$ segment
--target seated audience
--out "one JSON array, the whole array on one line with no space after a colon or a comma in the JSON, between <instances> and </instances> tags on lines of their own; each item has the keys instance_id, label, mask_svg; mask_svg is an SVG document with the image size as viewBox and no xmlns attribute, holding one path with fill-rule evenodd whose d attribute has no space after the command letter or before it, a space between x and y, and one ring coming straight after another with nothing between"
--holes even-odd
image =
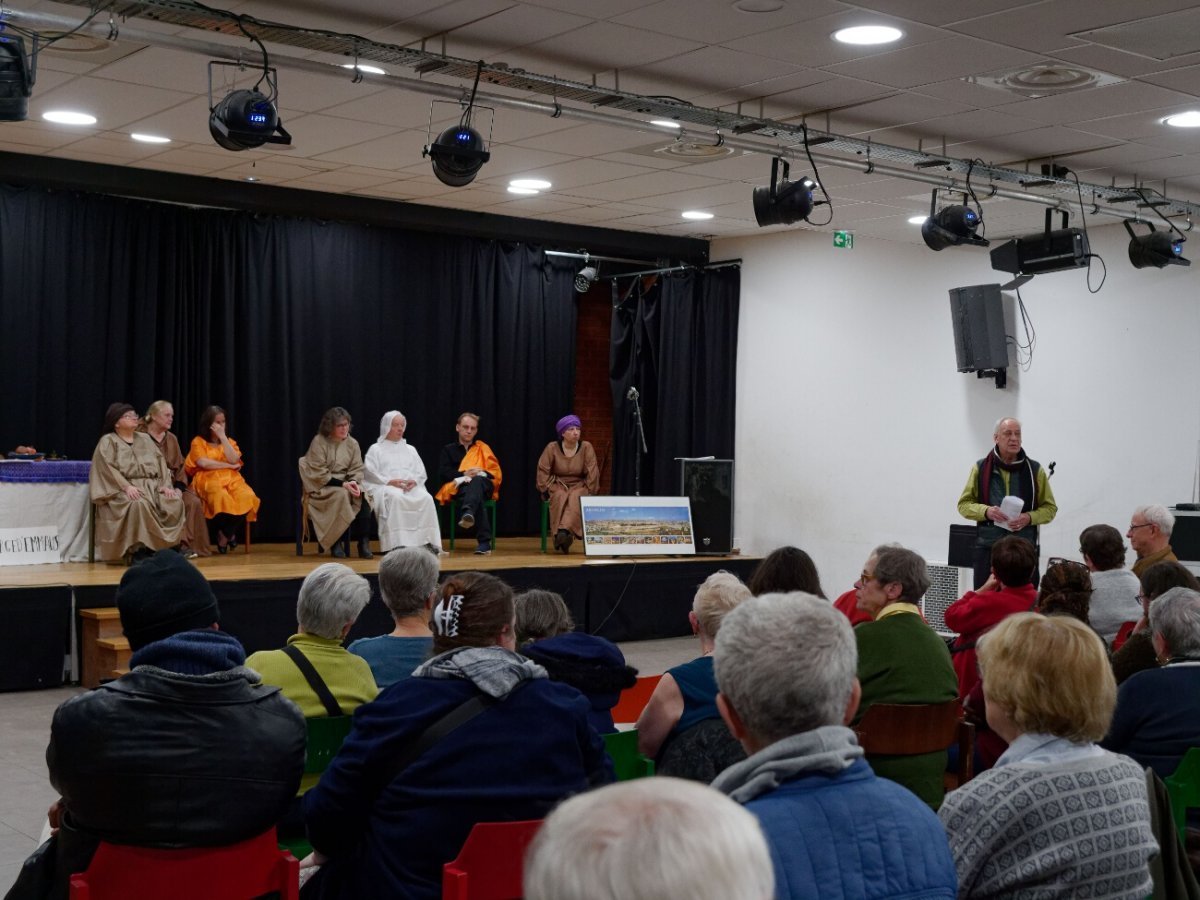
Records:
<instances>
[{"instance_id":1,"label":"seated audience","mask_svg":"<svg viewBox=\"0 0 1200 900\"><path fill-rule=\"evenodd\" d=\"M1107 736L1100 744L1107 749L1130 756L1141 765L1151 767L1163 779L1172 774L1189 747L1200 746L1200 591L1172 587L1150 604L1149 617L1151 641L1161 665L1132 675L1118 688L1116 709Z\"/></svg>"},{"instance_id":2,"label":"seated audience","mask_svg":"<svg viewBox=\"0 0 1200 900\"><path fill-rule=\"evenodd\" d=\"M196 492L189 489L184 457L178 439L171 430L174 417L173 405L169 401L159 400L151 404L146 413L139 421L138 430L148 435L154 442L167 464L174 487L181 492L185 511L185 519L180 541L180 552L187 558L208 557L211 553L203 504Z\"/></svg>"},{"instance_id":3,"label":"seated audience","mask_svg":"<svg viewBox=\"0 0 1200 900\"><path fill-rule=\"evenodd\" d=\"M400 547L424 547L437 554L441 552L440 528L434 502L426 487L427 473L420 455L404 438L407 422L406 417L396 409L383 414L379 439L368 448L364 464L365 483L363 487L376 514L381 548L384 553Z\"/></svg>"},{"instance_id":4,"label":"seated audience","mask_svg":"<svg viewBox=\"0 0 1200 900\"><path fill-rule=\"evenodd\" d=\"M1083 564L1070 559L1050 558L1046 574L1042 579L1034 611L1047 615L1069 615L1090 626L1090 611L1093 594L1093 573Z\"/></svg>"},{"instance_id":5,"label":"seated audience","mask_svg":"<svg viewBox=\"0 0 1200 900\"><path fill-rule=\"evenodd\" d=\"M1173 587L1181 587L1200 592L1200 582L1188 569L1178 562L1161 562L1148 567L1140 577L1141 591L1138 598L1142 606L1142 615L1124 642L1115 641L1112 662L1115 678L1119 685L1137 672L1158 666L1157 655L1152 643L1148 620L1149 607L1153 600Z\"/></svg>"},{"instance_id":6,"label":"seated audience","mask_svg":"<svg viewBox=\"0 0 1200 900\"><path fill-rule=\"evenodd\" d=\"M1173 552L1169 542L1174 523L1174 516L1163 505L1149 505L1138 507L1131 516L1131 523L1126 535L1130 540L1130 546L1138 556L1132 567L1133 574L1139 577L1151 566L1159 562L1178 562L1177 558Z\"/></svg>"},{"instance_id":7,"label":"seated audience","mask_svg":"<svg viewBox=\"0 0 1200 900\"><path fill-rule=\"evenodd\" d=\"M770 861L763 835L754 817L711 788L665 776L624 782L594 790L563 802L546 820L526 855L524 875L525 900L662 900L673 897L694 900L770 900L774 897Z\"/></svg>"},{"instance_id":8,"label":"seated audience","mask_svg":"<svg viewBox=\"0 0 1200 900\"><path fill-rule=\"evenodd\" d=\"M191 442L184 469L192 481L192 487L202 501L205 517L210 521L219 553L224 554L237 547L239 535L245 521L256 521L260 501L243 477L244 458L237 443L226 434L227 416L221 407L213 405L206 408L200 419L197 436Z\"/></svg>"},{"instance_id":9,"label":"seated audience","mask_svg":"<svg viewBox=\"0 0 1200 900\"><path fill-rule=\"evenodd\" d=\"M408 676L429 657L433 642L429 622L430 612L437 593L439 562L425 550L411 547L398 549L388 553L379 564L378 580L380 594L396 625L391 633L373 637L360 638L352 642L347 649L367 661L380 690Z\"/></svg>"},{"instance_id":10,"label":"seated audience","mask_svg":"<svg viewBox=\"0 0 1200 900\"><path fill-rule=\"evenodd\" d=\"M616 732L611 711L619 700L621 691L636 684L637 671L626 664L623 654L615 644L601 637L575 631L574 622L561 596L549 591L533 589L515 596L516 626L519 652L544 667L551 679L569 684L583 693L591 705L590 718L593 727L601 734Z\"/></svg>"},{"instance_id":11,"label":"seated audience","mask_svg":"<svg viewBox=\"0 0 1200 900\"><path fill-rule=\"evenodd\" d=\"M303 489L304 523L305 532L311 519L319 547L330 547L332 556L344 559L345 553L339 542L352 525L358 536L358 556L367 560L373 557L369 544L372 522L370 505L363 500L364 466L359 445L350 434L353 419L344 408L335 406L326 411L305 455L300 458L298 466Z\"/></svg>"},{"instance_id":12,"label":"seated audience","mask_svg":"<svg viewBox=\"0 0 1200 900\"><path fill-rule=\"evenodd\" d=\"M1079 539L1084 562L1091 573L1091 595L1088 615L1090 623L1107 644L1111 644L1123 623L1138 619L1141 611L1137 599L1140 588L1137 575L1125 568L1126 547L1118 530L1110 525L1099 524L1088 527L1081 532Z\"/></svg>"},{"instance_id":13,"label":"seated audience","mask_svg":"<svg viewBox=\"0 0 1200 900\"><path fill-rule=\"evenodd\" d=\"M656 772L708 782L721 770L745 757L743 750L722 726L716 703L717 687L713 671L712 651L724 616L751 595L749 590L736 576L722 570L710 575L697 590L688 620L700 643L701 655L690 662L671 668L662 676L637 722L639 752L656 760ZM685 736L689 738L673 751L671 745Z\"/></svg>"},{"instance_id":14,"label":"seated audience","mask_svg":"<svg viewBox=\"0 0 1200 900\"><path fill-rule=\"evenodd\" d=\"M946 627L959 633L951 648L953 664L958 679L960 699L965 699L979 680L976 658L976 645L981 635L1008 616L1018 612L1029 612L1036 602L1037 592L1031 583L1038 559L1037 549L1032 543L1016 536L1000 538L991 548L991 567L989 577L977 591L969 591L946 608L944 615Z\"/></svg>"},{"instance_id":15,"label":"seated audience","mask_svg":"<svg viewBox=\"0 0 1200 900\"><path fill-rule=\"evenodd\" d=\"M855 724L872 704L936 704L955 700L959 685L945 642L927 625L917 604L929 587L926 561L915 552L899 547L881 547L867 559L857 585L858 608L873 615L874 620L854 628L858 654L858 678L863 692ZM944 794L942 778L948 760L945 750L926 754L906 756L874 756L867 759L877 775L899 782L936 810Z\"/></svg>"},{"instance_id":16,"label":"seated audience","mask_svg":"<svg viewBox=\"0 0 1200 900\"><path fill-rule=\"evenodd\" d=\"M554 535L554 548L568 554L572 541L583 538L583 529L580 497L595 495L599 488L600 472L592 443L581 440L581 419L572 413L560 418L556 425L558 439L547 444L538 460L536 478L537 488L549 502L549 529Z\"/></svg>"},{"instance_id":17,"label":"seated audience","mask_svg":"<svg viewBox=\"0 0 1200 900\"><path fill-rule=\"evenodd\" d=\"M446 578L432 616L435 656L355 713L353 729L316 787L303 797L308 837L324 865L305 886L304 897L360 899L370 897L441 898L442 865L454 857L476 822L543 818L561 799L612 779L612 769L601 738L588 723L588 703L575 688L549 680L543 668L516 653L512 589L493 576L469 571ZM448 715L458 719L457 727L449 728Z\"/></svg>"},{"instance_id":18,"label":"seated audience","mask_svg":"<svg viewBox=\"0 0 1200 900\"><path fill-rule=\"evenodd\" d=\"M164 550L128 569L115 595L122 628L133 652L129 674L65 701L55 712L46 756L51 783L63 798L51 809L51 821L58 831L27 865L14 891L42 865L51 869L52 897L66 898L69 875L86 869L99 841L158 848L207 847L239 843L273 828L295 794L304 765L305 725L299 710L276 688L262 685L258 675L244 666L245 654L237 639L217 629L220 616L215 596L201 573L174 551Z\"/></svg>"},{"instance_id":19,"label":"seated audience","mask_svg":"<svg viewBox=\"0 0 1200 900\"><path fill-rule=\"evenodd\" d=\"M959 897L1080 897L1145 898L1152 892L1149 859L1159 851L1152 832L1145 774L1134 760L1102 750L1094 743L1104 735L1111 720L1116 691L1102 640L1087 626L1069 617L1024 613L1009 617L981 639L979 654L989 723L1010 745L996 765L948 795L939 811L959 876Z\"/></svg>"},{"instance_id":20,"label":"seated audience","mask_svg":"<svg viewBox=\"0 0 1200 900\"><path fill-rule=\"evenodd\" d=\"M793 546L783 546L771 552L757 566L747 585L752 596L770 593L804 592L825 598L815 563L805 551Z\"/></svg>"},{"instance_id":21,"label":"seated audience","mask_svg":"<svg viewBox=\"0 0 1200 900\"><path fill-rule=\"evenodd\" d=\"M113 402L106 411L103 433L94 451L89 476L90 501L96 505L95 524L95 544L100 557L107 561L124 560L128 563L179 543L184 529L184 507L180 491L173 485L167 464L154 442L145 434L137 431L139 418L131 405Z\"/></svg>"},{"instance_id":22,"label":"seated audience","mask_svg":"<svg viewBox=\"0 0 1200 900\"><path fill-rule=\"evenodd\" d=\"M855 639L849 623L824 600L808 594L766 594L746 601L726 616L716 642L714 657L721 714L750 757L720 773L712 785L743 805L758 818L770 846L778 900L818 900L825 897L886 898L898 897L955 898L956 876L941 825L930 809L908 790L874 774L848 725L861 699L857 680Z\"/></svg>"}]
</instances>

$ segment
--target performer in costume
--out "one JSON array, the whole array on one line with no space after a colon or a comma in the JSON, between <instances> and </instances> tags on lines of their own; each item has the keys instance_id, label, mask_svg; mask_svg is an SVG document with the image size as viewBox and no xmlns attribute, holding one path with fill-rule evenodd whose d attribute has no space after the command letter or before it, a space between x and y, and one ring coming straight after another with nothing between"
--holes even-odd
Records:
<instances>
[{"instance_id":1,"label":"performer in costume","mask_svg":"<svg viewBox=\"0 0 1200 900\"><path fill-rule=\"evenodd\" d=\"M377 517L381 549L386 552L399 547L426 547L435 552L440 552L441 539L434 500L426 488L427 473L424 464L415 448L405 440L406 418L399 410L390 410L381 419L379 439L367 451L364 468L364 488Z\"/></svg>"},{"instance_id":2,"label":"performer in costume","mask_svg":"<svg viewBox=\"0 0 1200 900\"><path fill-rule=\"evenodd\" d=\"M487 444L476 439L480 417L473 412L462 412L458 418L456 425L458 440L444 447L439 460L438 477L443 483L435 497L440 504L447 504L453 498L459 502L459 527L465 529L475 528L478 543L475 555L486 555L491 553L491 526L483 506L485 500L497 498L502 475L497 457Z\"/></svg>"},{"instance_id":3,"label":"performer in costume","mask_svg":"<svg viewBox=\"0 0 1200 900\"><path fill-rule=\"evenodd\" d=\"M211 555L203 504L197 494L188 488L188 478L185 468L185 461L177 438L171 430L174 414L173 406L169 401L159 400L151 404L138 426L138 431L146 433L155 443L165 459L175 487L182 492L185 511L185 521L181 539L181 551L186 558Z\"/></svg>"},{"instance_id":4,"label":"performer in costume","mask_svg":"<svg viewBox=\"0 0 1200 900\"><path fill-rule=\"evenodd\" d=\"M201 415L197 436L192 439L184 470L192 479L192 487L202 500L205 517L210 520L215 531L218 552L223 554L236 547L243 519L255 522L260 501L241 474L244 462L240 449L235 441L226 434L227 417L222 407L211 405Z\"/></svg>"},{"instance_id":5,"label":"performer in costume","mask_svg":"<svg viewBox=\"0 0 1200 900\"><path fill-rule=\"evenodd\" d=\"M593 447L589 442L581 440L581 420L575 414L567 414L556 423L559 439L548 444L541 454L537 466L537 488L549 501L550 530L554 533L554 548L567 554L574 539L583 537L580 497L595 494L599 487L599 469Z\"/></svg>"},{"instance_id":6,"label":"performer in costume","mask_svg":"<svg viewBox=\"0 0 1200 900\"><path fill-rule=\"evenodd\" d=\"M358 535L358 556L369 560L373 555L369 547L371 520L370 506L363 503L361 482L364 476L364 467L359 444L350 434L353 419L343 407L336 406L326 411L306 454L299 461L299 470L304 492L304 512L305 532L310 518L319 544L330 547L333 557L344 558L345 552L338 543L346 530L355 524Z\"/></svg>"}]
</instances>

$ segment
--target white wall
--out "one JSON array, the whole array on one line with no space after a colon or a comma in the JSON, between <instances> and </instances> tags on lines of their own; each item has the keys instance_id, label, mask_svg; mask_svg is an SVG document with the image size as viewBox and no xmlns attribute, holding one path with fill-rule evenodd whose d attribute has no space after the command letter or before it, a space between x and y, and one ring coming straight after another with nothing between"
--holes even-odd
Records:
<instances>
[{"instance_id":1,"label":"white wall","mask_svg":"<svg viewBox=\"0 0 1200 900\"><path fill-rule=\"evenodd\" d=\"M712 259L743 258L739 333L735 535L745 553L763 553L788 542L811 553L831 597L850 587L871 547L895 539L932 560L946 560L948 524L961 522L955 507L972 463L990 449L993 424L1002 415L1014 414L1022 420L1026 451L1043 464L1058 462L1052 485L1061 511L1042 532L1043 564L1050 554L1078 558L1078 534L1086 525L1107 522L1125 531L1132 508L1142 503L1186 501L1192 497L1200 426L1200 267L1134 270L1127 260L1125 231L1116 224L1091 229L1092 248L1107 262L1108 276L1099 294L1088 293L1083 270L1038 276L1021 291L1038 336L1031 369L1021 373L1012 359L1007 389L997 390L992 381L956 372L948 288L1009 280L993 270L985 249L954 248L935 253L920 246L863 240L852 250L834 249L831 233L796 230L714 242ZM1041 217L1031 213L1031 232Z\"/></svg>"}]
</instances>

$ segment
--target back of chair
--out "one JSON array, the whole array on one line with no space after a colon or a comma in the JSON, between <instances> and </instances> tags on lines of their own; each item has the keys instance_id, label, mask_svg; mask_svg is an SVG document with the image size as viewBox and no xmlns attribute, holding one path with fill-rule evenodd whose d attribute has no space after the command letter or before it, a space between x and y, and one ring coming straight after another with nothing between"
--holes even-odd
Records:
<instances>
[{"instance_id":1,"label":"back of chair","mask_svg":"<svg viewBox=\"0 0 1200 900\"><path fill-rule=\"evenodd\" d=\"M1200 807L1200 748L1193 747L1187 750L1175 771L1164 780L1170 801L1171 810L1178 833L1183 837L1186 827L1186 814L1188 809Z\"/></svg>"},{"instance_id":2,"label":"back of chair","mask_svg":"<svg viewBox=\"0 0 1200 900\"><path fill-rule=\"evenodd\" d=\"M71 875L69 898L76 900L240 900L276 891L282 900L298 900L298 862L292 855L277 848L274 828L254 838L226 847L182 849L156 849L101 843L85 873Z\"/></svg>"},{"instance_id":3,"label":"back of chair","mask_svg":"<svg viewBox=\"0 0 1200 900\"><path fill-rule=\"evenodd\" d=\"M603 737L607 753L612 761L617 781L624 781L653 775L655 771L655 763L638 752L638 734L636 730L629 730L604 734Z\"/></svg>"},{"instance_id":4,"label":"back of chair","mask_svg":"<svg viewBox=\"0 0 1200 900\"><path fill-rule=\"evenodd\" d=\"M875 704L870 706L855 730L860 745L868 756L881 755L918 755L947 749L952 743L957 743L959 751L958 784L963 784L973 776L974 726L961 718L961 706L957 699L940 704L905 705L897 704Z\"/></svg>"},{"instance_id":5,"label":"back of chair","mask_svg":"<svg viewBox=\"0 0 1200 900\"><path fill-rule=\"evenodd\" d=\"M651 695L661 679L662 674L639 677L635 685L622 691L618 702L612 710L613 722L618 723L631 723L636 721L647 704Z\"/></svg>"},{"instance_id":6,"label":"back of chair","mask_svg":"<svg viewBox=\"0 0 1200 900\"><path fill-rule=\"evenodd\" d=\"M318 774L323 772L337 753L349 732L353 721L352 716L327 716L306 719L307 741L304 774Z\"/></svg>"},{"instance_id":7,"label":"back of chair","mask_svg":"<svg viewBox=\"0 0 1200 900\"><path fill-rule=\"evenodd\" d=\"M474 825L456 859L445 864L443 870L443 900L514 900L523 896L523 864L526 851L542 823L541 819L524 821L478 823Z\"/></svg>"}]
</instances>

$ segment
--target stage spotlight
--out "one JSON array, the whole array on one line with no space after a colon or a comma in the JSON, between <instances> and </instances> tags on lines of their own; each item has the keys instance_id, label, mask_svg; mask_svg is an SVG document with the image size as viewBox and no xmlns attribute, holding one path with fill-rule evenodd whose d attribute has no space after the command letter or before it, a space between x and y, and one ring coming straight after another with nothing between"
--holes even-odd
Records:
<instances>
[{"instance_id":1,"label":"stage spotlight","mask_svg":"<svg viewBox=\"0 0 1200 900\"><path fill-rule=\"evenodd\" d=\"M790 164L775 156L772 162L771 185L753 188L752 201L756 222L761 227L783 224L790 224L807 219L814 206L813 189L817 184L806 176L795 182L788 182ZM780 179L779 169L781 161L783 171Z\"/></svg>"},{"instance_id":2,"label":"stage spotlight","mask_svg":"<svg viewBox=\"0 0 1200 900\"><path fill-rule=\"evenodd\" d=\"M574 284L575 290L579 293L586 293L591 287L593 283L598 277L598 267L594 266L588 265L577 273L574 280Z\"/></svg>"},{"instance_id":3,"label":"stage spotlight","mask_svg":"<svg viewBox=\"0 0 1200 900\"><path fill-rule=\"evenodd\" d=\"M279 117L276 104L278 94L274 68L265 67L259 84L265 81L270 91L266 96L256 88L233 90L214 105L212 101L213 66L237 67L234 63L210 61L208 65L210 116L210 134L218 145L230 151L239 151L261 147L264 143L291 144L291 137L284 127Z\"/></svg>"},{"instance_id":4,"label":"stage spotlight","mask_svg":"<svg viewBox=\"0 0 1200 900\"><path fill-rule=\"evenodd\" d=\"M1125 220L1124 225L1131 238L1128 249L1128 253L1131 264L1138 269L1149 267L1163 268L1169 265L1189 266L1191 262L1182 256L1182 246L1186 239L1183 235L1174 236L1171 232L1156 231L1151 223L1146 223L1150 229L1149 233L1138 235L1134 233L1129 220Z\"/></svg>"},{"instance_id":5,"label":"stage spotlight","mask_svg":"<svg viewBox=\"0 0 1200 900\"><path fill-rule=\"evenodd\" d=\"M938 251L948 247L966 244L988 247L989 241L976 236L976 231L982 221L978 212L970 206L963 204L947 206L936 212L937 188L932 193L930 215L923 223L921 229L922 239L931 250Z\"/></svg>"},{"instance_id":6,"label":"stage spotlight","mask_svg":"<svg viewBox=\"0 0 1200 900\"><path fill-rule=\"evenodd\" d=\"M27 114L27 101L31 95L36 73L37 44L35 39L33 59L26 55L23 38L7 34L0 38L0 121L25 121Z\"/></svg>"},{"instance_id":7,"label":"stage spotlight","mask_svg":"<svg viewBox=\"0 0 1200 900\"><path fill-rule=\"evenodd\" d=\"M435 142L425 148L423 154L431 158L433 171L438 180L447 185L455 187L464 186L472 182L482 167L490 158L490 154L485 148L485 143L481 135L467 124L459 124L442 132Z\"/></svg>"}]
</instances>

